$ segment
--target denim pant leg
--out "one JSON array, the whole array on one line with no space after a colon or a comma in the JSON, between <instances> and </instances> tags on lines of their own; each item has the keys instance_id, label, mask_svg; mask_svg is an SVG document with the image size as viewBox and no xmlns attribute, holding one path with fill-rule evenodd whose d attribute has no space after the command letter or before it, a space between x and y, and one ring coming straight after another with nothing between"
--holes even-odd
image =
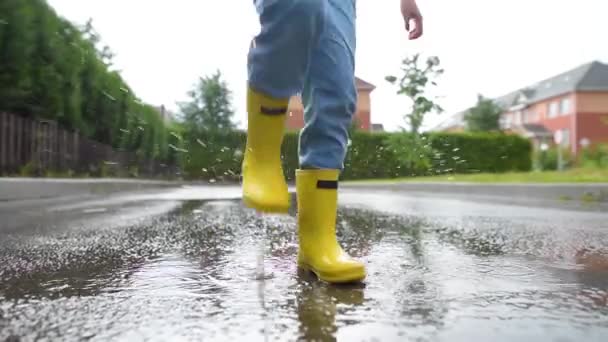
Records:
<instances>
[{"instance_id":1,"label":"denim pant leg","mask_svg":"<svg viewBox=\"0 0 608 342\"><path fill-rule=\"evenodd\" d=\"M356 108L357 96L354 73L355 67L355 19L356 15L355 0L326 0L327 4L324 13L324 26L319 39L319 43L312 51L308 76L305 81L303 93L303 100L305 107L305 126L300 134L299 159L302 168L330 169L342 169L347 150L348 132Z\"/></svg>"},{"instance_id":2,"label":"denim pant leg","mask_svg":"<svg viewBox=\"0 0 608 342\"><path fill-rule=\"evenodd\" d=\"M280 99L285 99L301 92L310 63L311 52L318 43L320 33L323 27L323 13L327 5L327 0L257 0L255 4L259 15L261 30L252 43L248 56L248 78L249 86L265 95Z\"/></svg>"}]
</instances>

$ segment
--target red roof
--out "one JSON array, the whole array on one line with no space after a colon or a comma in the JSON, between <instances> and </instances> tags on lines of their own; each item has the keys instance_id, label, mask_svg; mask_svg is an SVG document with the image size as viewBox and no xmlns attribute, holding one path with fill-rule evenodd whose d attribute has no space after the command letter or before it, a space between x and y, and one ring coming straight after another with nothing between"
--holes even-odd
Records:
<instances>
[{"instance_id":1,"label":"red roof","mask_svg":"<svg viewBox=\"0 0 608 342\"><path fill-rule=\"evenodd\" d=\"M357 77L355 77L356 84L356 88L359 90L364 90L373 91L376 87L372 84L361 79Z\"/></svg>"}]
</instances>

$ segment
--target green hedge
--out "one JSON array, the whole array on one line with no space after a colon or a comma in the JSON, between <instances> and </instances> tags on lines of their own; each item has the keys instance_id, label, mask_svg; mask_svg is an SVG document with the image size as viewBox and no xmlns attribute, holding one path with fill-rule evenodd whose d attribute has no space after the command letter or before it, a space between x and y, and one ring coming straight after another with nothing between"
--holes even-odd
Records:
<instances>
[{"instance_id":1,"label":"green hedge","mask_svg":"<svg viewBox=\"0 0 608 342\"><path fill-rule=\"evenodd\" d=\"M81 27L59 16L46 0L1 0L0 5L0 110L35 119L48 119L56 121L64 128L78 131L87 137L117 149L137 152L142 158L166 161L174 157L168 147L169 131L154 106L142 103L112 64L110 51L100 45L100 38L90 23Z\"/></svg>"},{"instance_id":2,"label":"green hedge","mask_svg":"<svg viewBox=\"0 0 608 342\"><path fill-rule=\"evenodd\" d=\"M528 171L532 168L531 147L529 140L516 136L497 133L455 134L433 133L416 138L406 133L366 133L358 132L353 135L345 162L345 168L342 178L346 180L360 179L391 178L450 173ZM237 181L241 172L241 165L246 136L244 132L231 132L200 137L196 143L185 144L184 154L181 158L185 179L206 179L214 181ZM298 165L298 137L296 133L287 133L282 148L282 156L286 178L292 182Z\"/></svg>"},{"instance_id":3,"label":"green hedge","mask_svg":"<svg viewBox=\"0 0 608 342\"><path fill-rule=\"evenodd\" d=\"M429 134L432 149L436 152L433 158L433 166L431 171L435 173L464 173L487 172L495 173L511 171L529 171L532 167L532 146L530 141L519 136L496 133L463 133L453 134Z\"/></svg>"}]
</instances>

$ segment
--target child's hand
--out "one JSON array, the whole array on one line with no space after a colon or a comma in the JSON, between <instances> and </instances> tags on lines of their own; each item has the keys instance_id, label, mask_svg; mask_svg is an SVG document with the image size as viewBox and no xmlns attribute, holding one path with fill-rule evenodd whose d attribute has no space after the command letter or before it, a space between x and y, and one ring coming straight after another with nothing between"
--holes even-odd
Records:
<instances>
[{"instance_id":1,"label":"child's hand","mask_svg":"<svg viewBox=\"0 0 608 342\"><path fill-rule=\"evenodd\" d=\"M409 39L412 40L419 38L423 33L423 21L422 16L415 0L401 0L401 10L405 23L405 27L409 34ZM411 22L409 21L413 21L414 25L413 29L410 30L411 26Z\"/></svg>"}]
</instances>

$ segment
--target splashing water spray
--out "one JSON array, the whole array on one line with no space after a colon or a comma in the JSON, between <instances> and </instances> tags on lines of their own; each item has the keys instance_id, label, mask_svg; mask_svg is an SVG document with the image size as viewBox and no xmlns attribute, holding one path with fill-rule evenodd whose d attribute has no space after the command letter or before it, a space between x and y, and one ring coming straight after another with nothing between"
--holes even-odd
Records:
<instances>
[{"instance_id":1,"label":"splashing water spray","mask_svg":"<svg viewBox=\"0 0 608 342\"><path fill-rule=\"evenodd\" d=\"M257 265L256 269L258 284L258 293L262 310L262 318L264 322L264 340L268 342L268 333L269 331L267 315L267 311L265 303L265 284L266 278L264 261L266 240L266 231L267 230L263 229L262 234L263 234L260 240L259 251L257 257ZM263 221L263 213L255 211L259 222Z\"/></svg>"}]
</instances>

